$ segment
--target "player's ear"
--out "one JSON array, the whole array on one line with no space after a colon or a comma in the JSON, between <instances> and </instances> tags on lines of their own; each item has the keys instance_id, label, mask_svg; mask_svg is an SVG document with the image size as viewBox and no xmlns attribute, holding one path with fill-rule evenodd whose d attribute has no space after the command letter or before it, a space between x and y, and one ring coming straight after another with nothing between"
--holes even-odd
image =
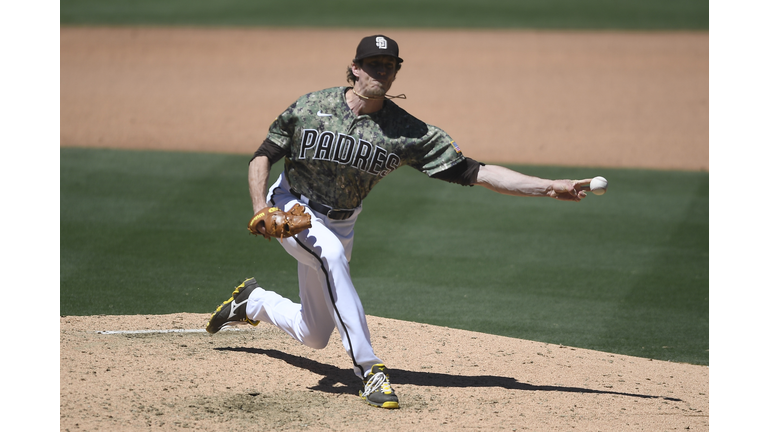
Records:
<instances>
[{"instance_id":1,"label":"player's ear","mask_svg":"<svg viewBox=\"0 0 768 432\"><path fill-rule=\"evenodd\" d=\"M360 65L353 61L350 66L350 68L355 77L359 78L360 75L361 65Z\"/></svg>"}]
</instances>

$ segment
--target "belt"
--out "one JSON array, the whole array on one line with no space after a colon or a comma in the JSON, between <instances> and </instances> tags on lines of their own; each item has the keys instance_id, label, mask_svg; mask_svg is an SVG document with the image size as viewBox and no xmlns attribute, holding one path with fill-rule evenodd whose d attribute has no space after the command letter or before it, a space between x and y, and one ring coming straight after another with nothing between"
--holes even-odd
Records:
<instances>
[{"instance_id":1,"label":"belt","mask_svg":"<svg viewBox=\"0 0 768 432\"><path fill-rule=\"evenodd\" d=\"M308 206L312 209L326 216L331 219L336 220L345 220L351 217L354 213L354 209L350 210L345 209L343 210L333 209L330 207L318 202L312 200L308 200ZM289 192L296 197L301 200L302 195L298 192L291 188Z\"/></svg>"}]
</instances>

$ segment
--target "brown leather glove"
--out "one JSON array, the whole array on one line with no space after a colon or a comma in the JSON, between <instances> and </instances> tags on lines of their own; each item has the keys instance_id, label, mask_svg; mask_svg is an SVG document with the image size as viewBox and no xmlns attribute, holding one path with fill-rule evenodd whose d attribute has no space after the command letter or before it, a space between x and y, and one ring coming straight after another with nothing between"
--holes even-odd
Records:
<instances>
[{"instance_id":1,"label":"brown leather glove","mask_svg":"<svg viewBox=\"0 0 768 432\"><path fill-rule=\"evenodd\" d=\"M265 208L257 212L251 219L248 225L248 229L252 234L263 236L269 240L274 236L281 239L295 235L311 227L311 218L310 214L305 212L305 207L299 204L295 204L287 213L275 207L271 207Z\"/></svg>"}]
</instances>

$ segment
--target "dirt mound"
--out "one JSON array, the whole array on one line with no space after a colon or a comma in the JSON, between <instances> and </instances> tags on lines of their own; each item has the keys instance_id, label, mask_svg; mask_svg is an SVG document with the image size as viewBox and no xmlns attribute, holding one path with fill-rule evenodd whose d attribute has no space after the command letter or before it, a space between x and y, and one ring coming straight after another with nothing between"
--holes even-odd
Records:
<instances>
[{"instance_id":1,"label":"dirt mound","mask_svg":"<svg viewBox=\"0 0 768 432\"><path fill-rule=\"evenodd\" d=\"M400 398L402 409L389 411L368 406L357 395L360 386L336 333L327 349L315 350L303 346L269 324L210 336L202 330L208 314L175 314L155 316L119 316L61 317L61 430L169 430L184 429L217 431L242 430L405 430L627 430L708 430L709 412L708 367L657 361L368 316L374 348L391 368L391 381Z\"/></svg>"}]
</instances>

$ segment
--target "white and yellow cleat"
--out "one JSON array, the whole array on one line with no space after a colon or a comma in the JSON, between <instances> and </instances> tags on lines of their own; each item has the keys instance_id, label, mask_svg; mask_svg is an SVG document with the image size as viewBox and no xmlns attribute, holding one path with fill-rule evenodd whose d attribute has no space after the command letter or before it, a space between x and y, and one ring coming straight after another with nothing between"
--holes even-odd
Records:
<instances>
[{"instance_id":1,"label":"white and yellow cleat","mask_svg":"<svg viewBox=\"0 0 768 432\"><path fill-rule=\"evenodd\" d=\"M369 404L373 406L390 409L399 409L399 400L390 384L387 368L382 364L377 364L372 367L370 372L366 376L363 383L364 387L360 392L360 397Z\"/></svg>"}]
</instances>

